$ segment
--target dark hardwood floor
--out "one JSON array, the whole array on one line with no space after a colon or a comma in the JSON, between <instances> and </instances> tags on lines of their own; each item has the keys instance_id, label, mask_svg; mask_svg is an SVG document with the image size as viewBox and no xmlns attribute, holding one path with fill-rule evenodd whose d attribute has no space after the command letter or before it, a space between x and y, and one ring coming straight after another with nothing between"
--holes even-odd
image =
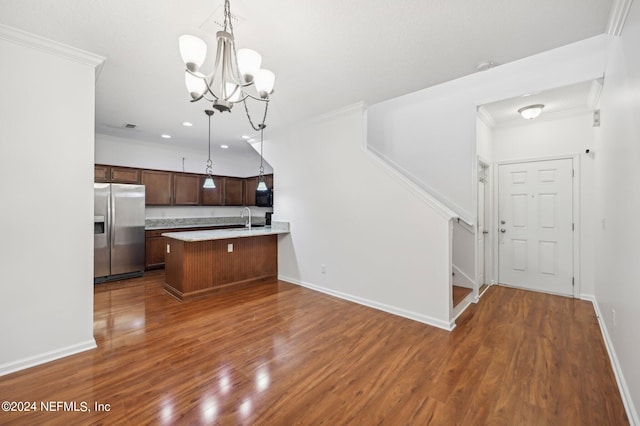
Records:
<instances>
[{"instance_id":1,"label":"dark hardwood floor","mask_svg":"<svg viewBox=\"0 0 640 426\"><path fill-rule=\"evenodd\" d=\"M0 413L0 424L224 424L292 425L296 424L485 425L624 425L628 423L592 306L588 302L492 285L477 305L472 305L458 320L458 326L452 333L334 298L284 282L269 283L181 303L163 291L164 272L158 270L142 278L96 286L95 297L95 335L99 348L0 378L0 401L59 401L87 403L91 412L42 412ZM108 404L109 411L95 411L94 402Z\"/></svg>"},{"instance_id":2,"label":"dark hardwood floor","mask_svg":"<svg viewBox=\"0 0 640 426\"><path fill-rule=\"evenodd\" d=\"M453 306L455 307L466 298L467 295L472 292L472 289L467 288L454 285L452 287L452 292Z\"/></svg>"}]
</instances>

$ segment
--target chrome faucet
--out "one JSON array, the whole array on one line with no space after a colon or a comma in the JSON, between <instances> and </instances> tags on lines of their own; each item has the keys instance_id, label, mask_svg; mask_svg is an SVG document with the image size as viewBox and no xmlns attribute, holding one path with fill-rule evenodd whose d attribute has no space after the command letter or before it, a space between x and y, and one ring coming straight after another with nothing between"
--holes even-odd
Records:
<instances>
[{"instance_id":1,"label":"chrome faucet","mask_svg":"<svg viewBox=\"0 0 640 426\"><path fill-rule=\"evenodd\" d=\"M245 211L248 212L248 221L249 222L245 223L245 227L251 230L251 211L249 207L244 207L242 211L241 218L244 218Z\"/></svg>"}]
</instances>

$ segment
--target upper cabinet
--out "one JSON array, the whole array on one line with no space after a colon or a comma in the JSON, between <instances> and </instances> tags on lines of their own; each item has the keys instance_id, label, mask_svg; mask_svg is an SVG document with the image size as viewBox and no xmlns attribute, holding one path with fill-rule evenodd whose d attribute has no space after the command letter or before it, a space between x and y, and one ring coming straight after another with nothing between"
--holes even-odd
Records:
<instances>
[{"instance_id":1,"label":"upper cabinet","mask_svg":"<svg viewBox=\"0 0 640 426\"><path fill-rule=\"evenodd\" d=\"M146 205L172 205L172 197L173 193L172 186L173 181L172 178L173 174L170 172L147 170L142 170L142 181L141 183L145 185L146 200L145 201Z\"/></svg>"},{"instance_id":2,"label":"upper cabinet","mask_svg":"<svg viewBox=\"0 0 640 426\"><path fill-rule=\"evenodd\" d=\"M113 166L99 165L95 165L94 170L95 182L120 183L139 184L141 180L141 170L134 168Z\"/></svg>"},{"instance_id":3,"label":"upper cabinet","mask_svg":"<svg viewBox=\"0 0 640 426\"><path fill-rule=\"evenodd\" d=\"M195 174L177 173L173 173L173 205L200 205L201 181L200 175Z\"/></svg>"},{"instance_id":4,"label":"upper cabinet","mask_svg":"<svg viewBox=\"0 0 640 426\"><path fill-rule=\"evenodd\" d=\"M146 186L146 205L153 206L244 206L256 206L256 191L258 183L258 176L245 178L221 176L214 176L215 188L203 188L204 181L207 176L201 174L143 169L95 164L95 182L142 184ZM273 190L273 175L269 174L264 176L268 187Z\"/></svg>"},{"instance_id":5,"label":"upper cabinet","mask_svg":"<svg viewBox=\"0 0 640 426\"><path fill-rule=\"evenodd\" d=\"M246 179L241 178L229 177L225 177L224 184L224 206L242 206L244 201L244 180Z\"/></svg>"},{"instance_id":6,"label":"upper cabinet","mask_svg":"<svg viewBox=\"0 0 640 426\"><path fill-rule=\"evenodd\" d=\"M224 195L225 177L219 176L213 176L215 188L203 188L204 182L207 176L200 176L199 185L201 189L201 204L208 206L220 206L224 205Z\"/></svg>"},{"instance_id":7,"label":"upper cabinet","mask_svg":"<svg viewBox=\"0 0 640 426\"><path fill-rule=\"evenodd\" d=\"M244 189L244 205L251 206L256 204L256 198L255 193L257 188L258 182L258 177L245 178Z\"/></svg>"}]
</instances>

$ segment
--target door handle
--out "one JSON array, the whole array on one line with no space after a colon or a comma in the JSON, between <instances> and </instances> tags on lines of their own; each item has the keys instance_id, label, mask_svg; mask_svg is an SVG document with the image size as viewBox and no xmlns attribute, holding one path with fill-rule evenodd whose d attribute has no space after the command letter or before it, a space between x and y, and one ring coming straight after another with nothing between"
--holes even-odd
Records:
<instances>
[{"instance_id":1,"label":"door handle","mask_svg":"<svg viewBox=\"0 0 640 426\"><path fill-rule=\"evenodd\" d=\"M486 235L487 233L488 235L488 231L484 230L482 233Z\"/></svg>"},{"instance_id":2,"label":"door handle","mask_svg":"<svg viewBox=\"0 0 640 426\"><path fill-rule=\"evenodd\" d=\"M505 228L501 228L500 231L501 233L505 233L506 231L506 229Z\"/></svg>"}]
</instances>

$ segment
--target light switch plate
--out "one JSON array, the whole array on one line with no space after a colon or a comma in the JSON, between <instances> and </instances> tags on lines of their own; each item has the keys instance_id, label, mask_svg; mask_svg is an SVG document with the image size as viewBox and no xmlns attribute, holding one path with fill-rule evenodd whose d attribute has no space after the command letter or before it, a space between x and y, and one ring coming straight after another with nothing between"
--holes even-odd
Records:
<instances>
[{"instance_id":1,"label":"light switch plate","mask_svg":"<svg viewBox=\"0 0 640 426\"><path fill-rule=\"evenodd\" d=\"M170 253L170 244L167 244L166 247L166 252L169 253Z\"/></svg>"},{"instance_id":2,"label":"light switch plate","mask_svg":"<svg viewBox=\"0 0 640 426\"><path fill-rule=\"evenodd\" d=\"M234 244L230 243L228 245L228 251L229 253L233 252L233 245Z\"/></svg>"}]
</instances>

